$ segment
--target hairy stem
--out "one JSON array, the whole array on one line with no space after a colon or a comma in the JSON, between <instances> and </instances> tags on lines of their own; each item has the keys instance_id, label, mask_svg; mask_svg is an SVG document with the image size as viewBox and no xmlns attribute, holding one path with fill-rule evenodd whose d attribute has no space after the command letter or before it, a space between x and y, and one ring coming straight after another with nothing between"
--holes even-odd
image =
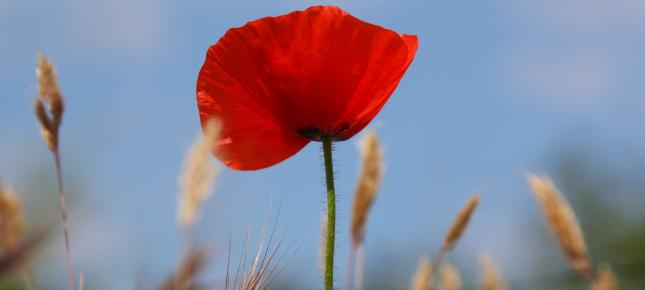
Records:
<instances>
[{"instance_id":1,"label":"hairy stem","mask_svg":"<svg viewBox=\"0 0 645 290\"><path fill-rule=\"evenodd\" d=\"M53 152L55 160L56 169L58 181L59 196L60 206L62 217L66 250L67 270L70 290L75 290L75 278L73 268L73 264L71 258L71 254L69 236L69 227L67 213L67 204L65 198L63 181L63 177L61 167L61 163L60 152L56 148Z\"/></svg>"},{"instance_id":2,"label":"hairy stem","mask_svg":"<svg viewBox=\"0 0 645 290\"><path fill-rule=\"evenodd\" d=\"M326 255L325 264L325 272L324 276L325 284L325 290L333 290L334 276L333 277L334 263L335 237L335 219L336 207L335 200L334 175L332 155L332 140L328 137L324 137L322 140L326 178L327 194L327 202L328 208L326 247L325 251Z\"/></svg>"}]
</instances>

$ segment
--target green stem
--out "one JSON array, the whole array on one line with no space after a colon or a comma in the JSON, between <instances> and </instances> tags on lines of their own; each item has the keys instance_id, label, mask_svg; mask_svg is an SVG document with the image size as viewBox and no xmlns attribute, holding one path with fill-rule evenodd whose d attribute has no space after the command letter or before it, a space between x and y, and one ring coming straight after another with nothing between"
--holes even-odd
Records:
<instances>
[{"instance_id":1,"label":"green stem","mask_svg":"<svg viewBox=\"0 0 645 290\"><path fill-rule=\"evenodd\" d=\"M325 272L324 276L325 280L325 290L333 290L333 286L334 280L333 276L334 264L335 236L335 219L336 207L335 202L334 175L332 153L332 140L328 137L321 138L322 139L327 189L327 201L328 205L327 218L327 226L326 249Z\"/></svg>"}]
</instances>

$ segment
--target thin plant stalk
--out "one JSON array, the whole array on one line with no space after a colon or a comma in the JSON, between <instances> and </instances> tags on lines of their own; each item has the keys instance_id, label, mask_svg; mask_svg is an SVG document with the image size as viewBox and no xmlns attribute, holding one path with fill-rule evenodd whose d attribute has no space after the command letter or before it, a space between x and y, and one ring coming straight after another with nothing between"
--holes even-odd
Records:
<instances>
[{"instance_id":1,"label":"thin plant stalk","mask_svg":"<svg viewBox=\"0 0 645 290\"><path fill-rule=\"evenodd\" d=\"M440 250L436 260L435 264L432 265L432 268L433 272L438 271L442 265L448 253L448 251L447 249L442 247Z\"/></svg>"},{"instance_id":2,"label":"thin plant stalk","mask_svg":"<svg viewBox=\"0 0 645 290\"><path fill-rule=\"evenodd\" d=\"M335 235L335 226L336 212L334 178L334 174L332 154L332 140L328 137L323 137L322 140L323 153L326 179L327 195L327 233L325 247L325 263L324 280L325 290L333 290L334 276L333 272L334 268Z\"/></svg>"},{"instance_id":3,"label":"thin plant stalk","mask_svg":"<svg viewBox=\"0 0 645 290\"><path fill-rule=\"evenodd\" d=\"M52 151L55 159L55 163L57 175L58 183L60 206L63 223L64 235L66 251L67 268L69 284L71 290L75 290L75 283L73 265L71 257L71 250L69 236L69 227L67 205L64 192L64 185L62 172L61 165L61 159L59 151L57 147L56 149Z\"/></svg>"}]
</instances>

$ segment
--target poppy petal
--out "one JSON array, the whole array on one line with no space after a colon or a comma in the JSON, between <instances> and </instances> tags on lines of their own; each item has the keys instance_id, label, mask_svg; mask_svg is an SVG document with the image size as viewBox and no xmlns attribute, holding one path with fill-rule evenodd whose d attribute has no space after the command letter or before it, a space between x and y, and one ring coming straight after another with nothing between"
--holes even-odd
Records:
<instances>
[{"instance_id":1,"label":"poppy petal","mask_svg":"<svg viewBox=\"0 0 645 290\"><path fill-rule=\"evenodd\" d=\"M215 117L222 119L222 126L219 135L223 137L218 141L213 149L214 155L230 168L241 170L256 170L274 165L292 156L304 147L309 141L290 131L284 130L267 116L250 110L255 107L245 105L239 98L229 98L215 102L209 92L216 93L234 93L236 86L228 87L224 86L217 90L201 91L196 95L200 106L200 118L203 125L211 118Z\"/></svg>"},{"instance_id":2,"label":"poppy petal","mask_svg":"<svg viewBox=\"0 0 645 290\"><path fill-rule=\"evenodd\" d=\"M217 43L209 48L197 84L198 105L202 121L214 116L222 120L222 139L214 151L216 156L234 169L257 169L270 166L292 156L311 140L303 137L303 130L314 129L337 140L349 138L365 126L378 112L390 96L412 60L417 44L416 36L408 36L359 20L337 7L319 6L281 16L258 19L238 28L229 29Z\"/></svg>"},{"instance_id":3,"label":"poppy petal","mask_svg":"<svg viewBox=\"0 0 645 290\"><path fill-rule=\"evenodd\" d=\"M374 62L373 67L366 72L360 87L352 98L353 102L348 108L343 118L347 123L352 124L338 139L347 139L359 132L378 114L398 85L404 74L413 60L418 46L418 40L416 36L412 35L401 35L400 38L403 42L403 47L398 46L394 49L382 52L382 60ZM387 62L388 56L393 61Z\"/></svg>"}]
</instances>

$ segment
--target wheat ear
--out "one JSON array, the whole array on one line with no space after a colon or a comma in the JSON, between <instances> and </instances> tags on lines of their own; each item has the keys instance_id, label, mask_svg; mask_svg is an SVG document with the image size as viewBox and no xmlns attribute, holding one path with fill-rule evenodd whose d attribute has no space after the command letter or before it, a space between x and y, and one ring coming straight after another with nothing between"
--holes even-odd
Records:
<instances>
[{"instance_id":1,"label":"wheat ear","mask_svg":"<svg viewBox=\"0 0 645 290\"><path fill-rule=\"evenodd\" d=\"M465 231L468 226L472 216L478 205L480 200L480 195L476 194L469 198L464 207L460 211L453 222L447 233L445 237L436 262L434 266L439 268L448 254L455 246Z\"/></svg>"},{"instance_id":2,"label":"wheat ear","mask_svg":"<svg viewBox=\"0 0 645 290\"><path fill-rule=\"evenodd\" d=\"M220 126L218 121L212 119L205 123L203 132L197 139L190 148L186 156L184 163L184 168L179 181L180 189L178 199L177 221L180 228L186 231L190 229L195 222L198 215L200 206L211 194L215 178L218 172L218 168L214 164L211 159L211 152L217 139Z\"/></svg>"},{"instance_id":3,"label":"wheat ear","mask_svg":"<svg viewBox=\"0 0 645 290\"><path fill-rule=\"evenodd\" d=\"M568 203L548 178L535 175L529 173L527 180L543 212L544 217L556 240L566 257L571 267L580 275L588 281L593 281L593 271L582 232L577 221L573 211Z\"/></svg>"}]
</instances>

